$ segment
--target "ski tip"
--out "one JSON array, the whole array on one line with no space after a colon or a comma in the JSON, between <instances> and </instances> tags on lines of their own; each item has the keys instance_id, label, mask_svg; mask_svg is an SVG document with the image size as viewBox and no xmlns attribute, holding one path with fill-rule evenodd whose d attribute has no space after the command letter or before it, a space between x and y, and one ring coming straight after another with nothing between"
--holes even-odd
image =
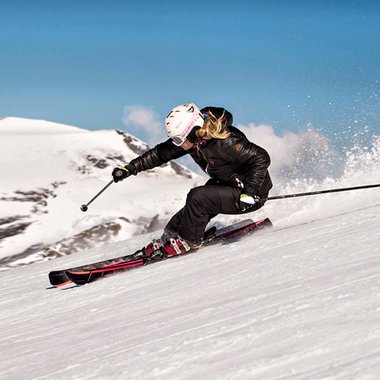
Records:
<instances>
[{"instance_id":1,"label":"ski tip","mask_svg":"<svg viewBox=\"0 0 380 380\"><path fill-rule=\"evenodd\" d=\"M57 287L66 285L67 283L71 282L64 271L51 271L48 275L49 280L50 284Z\"/></svg>"},{"instance_id":2,"label":"ski tip","mask_svg":"<svg viewBox=\"0 0 380 380\"><path fill-rule=\"evenodd\" d=\"M84 285L89 282L89 277L91 274L91 272L87 271L67 271L65 272L70 281L71 281L78 285Z\"/></svg>"}]
</instances>

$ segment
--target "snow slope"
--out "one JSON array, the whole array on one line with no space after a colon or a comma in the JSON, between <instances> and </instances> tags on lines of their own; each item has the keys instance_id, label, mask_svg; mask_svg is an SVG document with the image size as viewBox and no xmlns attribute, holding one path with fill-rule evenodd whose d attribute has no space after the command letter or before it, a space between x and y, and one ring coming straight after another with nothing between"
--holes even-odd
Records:
<instances>
[{"instance_id":1,"label":"snow slope","mask_svg":"<svg viewBox=\"0 0 380 380\"><path fill-rule=\"evenodd\" d=\"M371 200L367 206L352 208L349 194L325 196L325 204L332 205L339 199L346 209L328 217L313 219L312 212L303 212L303 221L290 218L278 222L274 229L253 235L232 244L207 247L196 253L109 277L89 285L65 289L50 289L47 277L47 271L133 251L155 234L109 245L104 249L73 255L4 272L0 277L1 297L0 378L11 379L210 379L378 379L380 372L380 261L379 257L380 235L379 229L380 199L375 190L360 194ZM312 201L304 199L302 203L306 207Z\"/></svg>"}]
</instances>

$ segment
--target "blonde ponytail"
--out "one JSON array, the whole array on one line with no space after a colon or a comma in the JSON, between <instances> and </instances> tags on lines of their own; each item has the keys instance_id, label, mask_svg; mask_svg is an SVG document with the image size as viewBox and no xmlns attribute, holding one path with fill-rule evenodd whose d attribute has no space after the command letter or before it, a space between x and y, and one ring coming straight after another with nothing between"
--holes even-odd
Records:
<instances>
[{"instance_id":1,"label":"blonde ponytail","mask_svg":"<svg viewBox=\"0 0 380 380\"><path fill-rule=\"evenodd\" d=\"M196 131L196 135L201 138L208 139L214 138L221 139L225 139L230 136L230 132L228 129L227 118L225 115L225 110L219 118L215 117L213 113L208 110L207 116L202 127Z\"/></svg>"}]
</instances>

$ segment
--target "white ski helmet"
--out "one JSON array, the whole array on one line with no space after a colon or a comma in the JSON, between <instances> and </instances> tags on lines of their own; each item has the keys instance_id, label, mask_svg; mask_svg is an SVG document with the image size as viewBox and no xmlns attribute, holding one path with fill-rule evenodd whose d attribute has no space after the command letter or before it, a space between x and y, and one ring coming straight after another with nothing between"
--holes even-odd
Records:
<instances>
[{"instance_id":1,"label":"white ski helmet","mask_svg":"<svg viewBox=\"0 0 380 380\"><path fill-rule=\"evenodd\" d=\"M175 107L171 111L167 116L165 122L165 127L167 136L172 139L173 143L178 146L182 145L193 128L197 126L202 127L204 122L204 119L200 110L194 103L188 103L190 104L185 104Z\"/></svg>"}]
</instances>

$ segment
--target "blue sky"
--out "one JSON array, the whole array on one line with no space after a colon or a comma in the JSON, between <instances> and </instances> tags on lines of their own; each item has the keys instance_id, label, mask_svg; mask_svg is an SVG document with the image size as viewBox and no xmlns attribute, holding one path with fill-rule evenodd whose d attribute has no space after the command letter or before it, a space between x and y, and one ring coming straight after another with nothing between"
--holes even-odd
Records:
<instances>
[{"instance_id":1,"label":"blue sky","mask_svg":"<svg viewBox=\"0 0 380 380\"><path fill-rule=\"evenodd\" d=\"M125 107L141 106L151 110L160 121L172 107L191 100L200 106L221 105L232 111L237 123L270 124L279 132L304 130L309 123L329 136L367 127L374 133L379 133L380 109L379 105L380 75L380 2L374 1L197 1L186 2L174 1L15 1L2 2L0 14L0 117L13 116L45 119L89 129L123 128L123 115ZM146 138L143 131L139 137Z\"/></svg>"}]
</instances>

